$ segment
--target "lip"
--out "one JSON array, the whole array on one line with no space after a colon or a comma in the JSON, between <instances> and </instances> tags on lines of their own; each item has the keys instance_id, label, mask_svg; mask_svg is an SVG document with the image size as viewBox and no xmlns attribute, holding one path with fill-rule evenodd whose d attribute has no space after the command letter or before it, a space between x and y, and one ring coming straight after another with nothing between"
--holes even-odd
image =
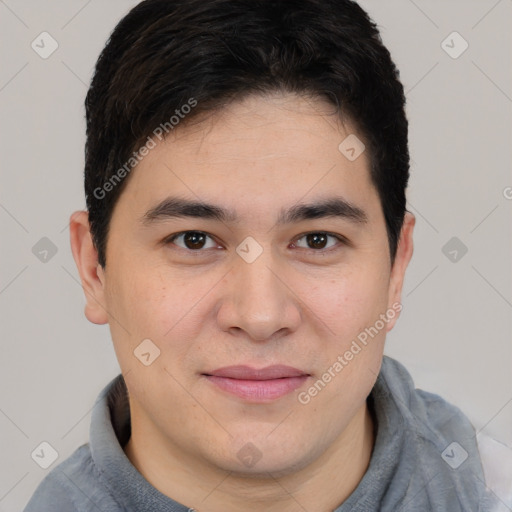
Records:
<instances>
[{"instance_id":1,"label":"lip","mask_svg":"<svg viewBox=\"0 0 512 512\"><path fill-rule=\"evenodd\" d=\"M273 379L297 377L309 374L296 368L284 365L273 365L260 369L256 369L246 365L239 365L237 366L231 366L220 368L206 374L212 376L229 378L233 379L250 380L269 380Z\"/></svg>"},{"instance_id":2,"label":"lip","mask_svg":"<svg viewBox=\"0 0 512 512\"><path fill-rule=\"evenodd\" d=\"M218 388L231 394L252 402L266 402L278 399L290 393L302 385L311 375L299 369L284 365L276 365L270 366L260 369L253 368L249 366L240 365L220 368L202 375L210 382Z\"/></svg>"}]
</instances>

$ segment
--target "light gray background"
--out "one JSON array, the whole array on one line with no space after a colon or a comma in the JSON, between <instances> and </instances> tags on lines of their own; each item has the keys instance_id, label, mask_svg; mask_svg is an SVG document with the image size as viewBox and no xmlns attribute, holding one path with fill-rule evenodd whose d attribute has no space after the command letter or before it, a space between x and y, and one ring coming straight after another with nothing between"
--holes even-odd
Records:
<instances>
[{"instance_id":1,"label":"light gray background","mask_svg":"<svg viewBox=\"0 0 512 512\"><path fill-rule=\"evenodd\" d=\"M361 2L378 24L401 74L407 93L412 163L408 207L417 217L414 256L407 275L403 297L404 310L397 326L388 336L386 353L405 363L419 387L439 394L460 407L478 428L512 447L512 345L511 232L512 194L511 158L512 62L512 0L430 0L366 0ZM42 441L47 441L60 453L55 466L87 440L91 409L98 393L119 371L107 326L92 326L83 315L84 297L69 246L68 218L72 211L85 208L83 193L84 99L96 59L114 25L137 1L62 0L0 0L1 66L0 72L1 160L0 226L2 235L0 275L1 345L0 368L0 511L20 511L46 473L29 456ZM57 50L45 61L31 47L31 42L45 30L60 44ZM470 44L458 59L451 58L440 45L455 30ZM44 264L31 251L40 238L47 237L57 246L58 253ZM466 255L452 263L441 250L454 235L469 248Z\"/></svg>"}]
</instances>

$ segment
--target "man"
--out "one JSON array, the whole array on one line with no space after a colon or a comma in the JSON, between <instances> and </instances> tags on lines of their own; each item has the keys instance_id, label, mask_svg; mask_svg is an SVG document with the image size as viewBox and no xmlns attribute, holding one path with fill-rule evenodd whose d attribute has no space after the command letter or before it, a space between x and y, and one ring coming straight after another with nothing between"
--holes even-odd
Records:
<instances>
[{"instance_id":1,"label":"man","mask_svg":"<svg viewBox=\"0 0 512 512\"><path fill-rule=\"evenodd\" d=\"M93 410L90 441L52 471L36 491L26 511L59 510L232 512L237 511L449 511L490 510L494 498L487 490L474 429L460 411L437 396L416 389L403 365L383 355L385 336L399 318L403 278L413 251L414 216L405 210L409 165L405 100L398 73L371 20L356 3L346 0L257 1L253 0L148 0L135 7L117 26L100 57L86 101L87 125L85 184L87 211L72 214L70 227L72 249L86 295L85 315L92 323L109 324L122 373L104 389Z\"/></svg>"}]
</instances>

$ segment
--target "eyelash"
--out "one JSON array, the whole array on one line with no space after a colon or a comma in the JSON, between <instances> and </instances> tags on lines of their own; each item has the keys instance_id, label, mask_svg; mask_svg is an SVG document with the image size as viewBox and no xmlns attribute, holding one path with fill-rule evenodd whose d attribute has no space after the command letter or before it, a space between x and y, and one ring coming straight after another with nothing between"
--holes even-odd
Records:
<instances>
[{"instance_id":1,"label":"eyelash","mask_svg":"<svg viewBox=\"0 0 512 512\"><path fill-rule=\"evenodd\" d=\"M301 234L295 238L294 243L306 237L307 235L318 234L329 236L338 240L341 245L349 245L349 241L341 235L324 231L311 231ZM172 235L163 240L163 243L167 245L172 243L179 237L191 233L195 233L207 236L214 241L214 237L203 231L191 230L183 231ZM298 248L309 253L324 254L333 251L339 250L339 245L338 245L324 249L312 249ZM180 249L189 253L195 253L199 254L204 252L209 249L199 249L195 250L176 246Z\"/></svg>"}]
</instances>

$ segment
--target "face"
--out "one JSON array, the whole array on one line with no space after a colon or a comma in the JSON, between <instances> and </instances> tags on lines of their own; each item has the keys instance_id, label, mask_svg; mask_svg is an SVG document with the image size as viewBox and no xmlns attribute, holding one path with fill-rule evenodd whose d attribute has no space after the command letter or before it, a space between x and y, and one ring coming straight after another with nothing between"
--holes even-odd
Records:
<instances>
[{"instance_id":1,"label":"face","mask_svg":"<svg viewBox=\"0 0 512 512\"><path fill-rule=\"evenodd\" d=\"M168 455L239 473L273 472L280 475L306 466L334 446L364 406L380 368L385 336L398 317L403 274L411 253L412 216L406 216L405 230L395 265L391 268L385 222L378 195L370 179L367 153L351 160L338 147L349 134L358 135L347 122L343 126L328 104L290 95L247 98L199 123L178 130L154 148L134 169L112 215L104 270L97 266L97 279L91 278L86 314L95 324L109 322L115 349L129 392L133 426L148 434ZM187 206L188 201L216 207L211 209Z\"/></svg>"}]
</instances>

